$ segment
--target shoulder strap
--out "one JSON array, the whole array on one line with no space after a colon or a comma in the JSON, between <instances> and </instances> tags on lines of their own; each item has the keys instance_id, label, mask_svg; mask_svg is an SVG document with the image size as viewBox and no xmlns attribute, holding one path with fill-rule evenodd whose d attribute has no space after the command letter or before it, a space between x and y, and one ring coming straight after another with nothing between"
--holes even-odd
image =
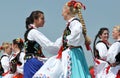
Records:
<instances>
[{"instance_id":1,"label":"shoulder strap","mask_svg":"<svg viewBox=\"0 0 120 78\"><path fill-rule=\"evenodd\" d=\"M109 49L108 45L103 41L99 41L96 43L100 43L101 42L105 44L107 48L108 49Z\"/></svg>"},{"instance_id":2,"label":"shoulder strap","mask_svg":"<svg viewBox=\"0 0 120 78\"><path fill-rule=\"evenodd\" d=\"M5 56L8 56L6 55L2 55L0 59L1 59Z\"/></svg>"},{"instance_id":3,"label":"shoulder strap","mask_svg":"<svg viewBox=\"0 0 120 78\"><path fill-rule=\"evenodd\" d=\"M19 60L20 55L22 51L20 51L17 55L12 61L16 60L14 61L18 62L16 63L20 65L22 64Z\"/></svg>"},{"instance_id":4,"label":"shoulder strap","mask_svg":"<svg viewBox=\"0 0 120 78\"><path fill-rule=\"evenodd\" d=\"M1 60L4 56L8 56L6 55L2 55L0 58L0 74L1 76L4 72L4 70L1 64Z\"/></svg>"},{"instance_id":5,"label":"shoulder strap","mask_svg":"<svg viewBox=\"0 0 120 78\"><path fill-rule=\"evenodd\" d=\"M31 28L29 29L25 32L24 37L25 41L29 40L27 38L28 34L30 31L31 30L34 28Z\"/></svg>"},{"instance_id":6,"label":"shoulder strap","mask_svg":"<svg viewBox=\"0 0 120 78\"><path fill-rule=\"evenodd\" d=\"M77 18L74 18L72 21L76 20L80 22L81 21Z\"/></svg>"},{"instance_id":7,"label":"shoulder strap","mask_svg":"<svg viewBox=\"0 0 120 78\"><path fill-rule=\"evenodd\" d=\"M120 42L120 40L118 41L116 42Z\"/></svg>"},{"instance_id":8,"label":"shoulder strap","mask_svg":"<svg viewBox=\"0 0 120 78\"><path fill-rule=\"evenodd\" d=\"M116 62L119 62L120 65L120 52L114 57L116 58ZM120 43L120 39L119 41L116 41Z\"/></svg>"},{"instance_id":9,"label":"shoulder strap","mask_svg":"<svg viewBox=\"0 0 120 78\"><path fill-rule=\"evenodd\" d=\"M22 51L20 51L17 55L16 57L19 62L19 58Z\"/></svg>"},{"instance_id":10,"label":"shoulder strap","mask_svg":"<svg viewBox=\"0 0 120 78\"><path fill-rule=\"evenodd\" d=\"M74 18L73 20L69 22L68 23L67 28L69 26L71 22L75 20L79 21L79 22L81 21L77 18Z\"/></svg>"}]
</instances>

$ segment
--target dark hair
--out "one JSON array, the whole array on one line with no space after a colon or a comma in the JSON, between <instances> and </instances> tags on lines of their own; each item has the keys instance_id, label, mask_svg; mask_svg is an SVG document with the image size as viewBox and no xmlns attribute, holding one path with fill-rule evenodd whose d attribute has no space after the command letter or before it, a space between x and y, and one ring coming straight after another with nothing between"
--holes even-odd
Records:
<instances>
[{"instance_id":1,"label":"dark hair","mask_svg":"<svg viewBox=\"0 0 120 78\"><path fill-rule=\"evenodd\" d=\"M104 27L100 28L100 29L95 37L93 45L93 51L95 56L96 47L95 49L95 47L97 38L99 37L100 39L100 34L101 36L106 29L109 33L109 29L105 27Z\"/></svg>"},{"instance_id":2,"label":"dark hair","mask_svg":"<svg viewBox=\"0 0 120 78\"><path fill-rule=\"evenodd\" d=\"M13 44L17 44L19 49L22 50L24 46L24 43L22 39L21 38L17 38L13 40Z\"/></svg>"},{"instance_id":3,"label":"dark hair","mask_svg":"<svg viewBox=\"0 0 120 78\"><path fill-rule=\"evenodd\" d=\"M41 11L35 10L37 11L33 11L30 15L30 16L26 18L26 29L30 28L28 26L29 24L33 24L34 23L34 19L38 19L39 18L41 14L45 14Z\"/></svg>"}]
</instances>

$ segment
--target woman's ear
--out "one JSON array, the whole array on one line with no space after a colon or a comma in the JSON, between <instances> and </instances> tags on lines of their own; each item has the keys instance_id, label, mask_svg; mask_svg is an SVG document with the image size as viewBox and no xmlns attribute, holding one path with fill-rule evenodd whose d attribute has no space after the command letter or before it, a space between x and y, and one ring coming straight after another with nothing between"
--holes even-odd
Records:
<instances>
[{"instance_id":1,"label":"woman's ear","mask_svg":"<svg viewBox=\"0 0 120 78\"><path fill-rule=\"evenodd\" d=\"M67 15L70 15L70 11L67 7L66 11Z\"/></svg>"}]
</instances>

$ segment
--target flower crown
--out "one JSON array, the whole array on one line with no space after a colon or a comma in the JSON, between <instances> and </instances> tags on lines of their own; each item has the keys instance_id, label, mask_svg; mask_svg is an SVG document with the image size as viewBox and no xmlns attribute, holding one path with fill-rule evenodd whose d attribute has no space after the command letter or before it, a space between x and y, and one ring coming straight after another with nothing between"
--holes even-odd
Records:
<instances>
[{"instance_id":1,"label":"flower crown","mask_svg":"<svg viewBox=\"0 0 120 78\"><path fill-rule=\"evenodd\" d=\"M67 2L67 6L70 7L72 7L76 9L84 9L85 10L86 9L85 5L84 5L80 2L74 0L70 0L72 1Z\"/></svg>"},{"instance_id":2,"label":"flower crown","mask_svg":"<svg viewBox=\"0 0 120 78\"><path fill-rule=\"evenodd\" d=\"M14 40L18 43L23 43L23 40L21 38L17 38Z\"/></svg>"}]
</instances>

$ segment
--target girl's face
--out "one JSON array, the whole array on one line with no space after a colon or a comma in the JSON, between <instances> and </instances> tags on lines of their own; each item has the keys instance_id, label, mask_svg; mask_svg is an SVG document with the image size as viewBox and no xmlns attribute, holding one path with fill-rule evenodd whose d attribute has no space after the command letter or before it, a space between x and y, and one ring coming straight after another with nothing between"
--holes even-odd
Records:
<instances>
[{"instance_id":1,"label":"girl's face","mask_svg":"<svg viewBox=\"0 0 120 78\"><path fill-rule=\"evenodd\" d=\"M44 18L44 14L40 14L40 17L39 18L34 20L35 24L37 28L39 27L43 27L45 21Z\"/></svg>"},{"instance_id":2,"label":"girl's face","mask_svg":"<svg viewBox=\"0 0 120 78\"><path fill-rule=\"evenodd\" d=\"M12 49L15 53L15 49L17 48L17 44L12 44Z\"/></svg>"},{"instance_id":3,"label":"girl's face","mask_svg":"<svg viewBox=\"0 0 120 78\"><path fill-rule=\"evenodd\" d=\"M9 45L5 50L6 53L10 55L12 52L12 45Z\"/></svg>"},{"instance_id":4,"label":"girl's face","mask_svg":"<svg viewBox=\"0 0 120 78\"><path fill-rule=\"evenodd\" d=\"M69 13L69 8L66 6L64 6L62 11L62 15L65 21L66 19L67 21L67 17Z\"/></svg>"},{"instance_id":5,"label":"girl's face","mask_svg":"<svg viewBox=\"0 0 120 78\"><path fill-rule=\"evenodd\" d=\"M104 30L102 34L101 36L100 34L100 38L104 41L107 41L109 37L109 31L105 30Z\"/></svg>"},{"instance_id":6,"label":"girl's face","mask_svg":"<svg viewBox=\"0 0 120 78\"><path fill-rule=\"evenodd\" d=\"M119 33L118 31L115 27L114 29L113 27L112 34L113 39L117 40L119 35L120 35L120 31Z\"/></svg>"}]
</instances>

